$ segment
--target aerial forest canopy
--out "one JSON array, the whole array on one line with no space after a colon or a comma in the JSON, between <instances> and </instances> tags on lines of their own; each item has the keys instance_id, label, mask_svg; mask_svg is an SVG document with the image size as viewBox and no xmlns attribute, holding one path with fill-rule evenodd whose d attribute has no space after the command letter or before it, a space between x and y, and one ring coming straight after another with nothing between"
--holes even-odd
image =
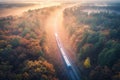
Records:
<instances>
[{"instance_id":1,"label":"aerial forest canopy","mask_svg":"<svg viewBox=\"0 0 120 80\"><path fill-rule=\"evenodd\" d=\"M45 9L28 10L30 11L24 13L21 17L14 16L2 17L0 19L0 80L39 80L57 80L55 73L55 70L52 64L47 61L44 57L45 51L44 45L46 32L45 31L43 25L45 19L49 14L49 10Z\"/></svg>"},{"instance_id":2,"label":"aerial forest canopy","mask_svg":"<svg viewBox=\"0 0 120 80\"><path fill-rule=\"evenodd\" d=\"M69 36L71 41L74 46L73 48L77 49L76 50L76 55L78 56L79 64L79 68L83 76L83 80L119 80L120 78L120 10L118 10L120 6L116 4L120 4L119 3L111 4L114 6L95 6L91 3L87 3L89 4L85 4L71 8L66 9L64 12L64 20L65 20L64 24L66 29L69 33ZM94 6L89 6L92 4Z\"/></svg>"},{"instance_id":3,"label":"aerial forest canopy","mask_svg":"<svg viewBox=\"0 0 120 80\"><path fill-rule=\"evenodd\" d=\"M2 3L0 4L2 11L1 11L4 16L1 15L0 20L0 80L70 80L75 80L80 78L80 80L120 80L120 3L111 3L113 2L107 3L88 3L76 4L72 2L64 2L63 4L59 2L59 6L54 6L47 2L50 6L45 5L44 2L41 6L39 2L39 7L37 6L38 9L34 8L33 9L33 4L29 4L32 6L31 10L29 10L21 14L15 15L17 11L14 9L18 9L18 13L23 12L21 7L25 6L25 10L28 4L21 4L17 5L15 2L14 4ZM6 13L11 11L15 12L11 15L8 13ZM4 17L5 15L10 15L8 16ZM4 11L6 14L4 15ZM58 5L55 1L56 4Z\"/></svg>"}]
</instances>

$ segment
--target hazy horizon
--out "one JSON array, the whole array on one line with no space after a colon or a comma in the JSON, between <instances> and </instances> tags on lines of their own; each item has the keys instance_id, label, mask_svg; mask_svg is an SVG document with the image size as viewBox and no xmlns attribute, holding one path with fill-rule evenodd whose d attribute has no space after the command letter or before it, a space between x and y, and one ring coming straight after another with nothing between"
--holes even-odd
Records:
<instances>
[{"instance_id":1,"label":"hazy horizon","mask_svg":"<svg viewBox=\"0 0 120 80\"><path fill-rule=\"evenodd\" d=\"M97 2L95 1L100 2L104 2L102 1L107 2L105 1L113 2L120 1L118 0L99 0L101 1L95 0L45 0L47 1L41 0L19 0L21 1L17 0L3 0L5 1L1 0L0 1L1 2L12 2L10 1L15 2L39 2L40 1L45 2L58 1L62 2L66 1L64 2L69 1L67 2L72 1L76 2L74 1L86 2L86 1L89 2L95 2L93 1Z\"/></svg>"}]
</instances>

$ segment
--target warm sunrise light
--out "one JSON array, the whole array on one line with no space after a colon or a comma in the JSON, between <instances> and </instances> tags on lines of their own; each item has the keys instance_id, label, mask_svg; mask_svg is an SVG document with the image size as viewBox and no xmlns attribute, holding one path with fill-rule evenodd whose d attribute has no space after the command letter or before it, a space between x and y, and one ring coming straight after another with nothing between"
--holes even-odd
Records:
<instances>
[{"instance_id":1,"label":"warm sunrise light","mask_svg":"<svg viewBox=\"0 0 120 80\"><path fill-rule=\"evenodd\" d=\"M120 1L116 0L58 0L0 0L0 80L120 80Z\"/></svg>"}]
</instances>

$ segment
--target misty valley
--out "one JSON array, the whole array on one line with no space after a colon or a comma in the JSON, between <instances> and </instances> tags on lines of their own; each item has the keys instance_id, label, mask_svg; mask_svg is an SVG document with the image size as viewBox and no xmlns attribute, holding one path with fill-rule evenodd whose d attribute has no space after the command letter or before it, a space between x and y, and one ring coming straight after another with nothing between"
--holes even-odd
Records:
<instances>
[{"instance_id":1,"label":"misty valley","mask_svg":"<svg viewBox=\"0 0 120 80\"><path fill-rule=\"evenodd\" d=\"M6 12L5 8L8 10L12 8L18 8L31 6L29 7L35 6L35 4L29 3L26 4L22 3L0 3L0 8L3 12L0 16L0 80L120 80L120 3L112 2L99 2L79 3L81 4L75 3L62 3L58 5L49 6L40 8L39 9L38 4L36 9L30 9L24 12L20 16L14 14L3 16L1 15Z\"/></svg>"}]
</instances>

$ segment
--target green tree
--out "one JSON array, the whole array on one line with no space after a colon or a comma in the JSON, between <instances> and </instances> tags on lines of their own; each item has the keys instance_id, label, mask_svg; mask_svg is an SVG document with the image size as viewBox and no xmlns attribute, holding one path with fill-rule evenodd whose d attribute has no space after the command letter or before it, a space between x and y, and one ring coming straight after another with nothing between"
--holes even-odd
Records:
<instances>
[{"instance_id":1,"label":"green tree","mask_svg":"<svg viewBox=\"0 0 120 80\"><path fill-rule=\"evenodd\" d=\"M112 66L115 62L116 60L120 58L119 54L120 48L120 44L116 42L110 40L110 42L109 40L106 44L106 46L98 56L98 61L100 65L105 65Z\"/></svg>"},{"instance_id":2,"label":"green tree","mask_svg":"<svg viewBox=\"0 0 120 80\"><path fill-rule=\"evenodd\" d=\"M12 46L14 48L20 45L20 41L19 40L21 39L17 38L12 38L14 39L11 39L10 43Z\"/></svg>"}]
</instances>

